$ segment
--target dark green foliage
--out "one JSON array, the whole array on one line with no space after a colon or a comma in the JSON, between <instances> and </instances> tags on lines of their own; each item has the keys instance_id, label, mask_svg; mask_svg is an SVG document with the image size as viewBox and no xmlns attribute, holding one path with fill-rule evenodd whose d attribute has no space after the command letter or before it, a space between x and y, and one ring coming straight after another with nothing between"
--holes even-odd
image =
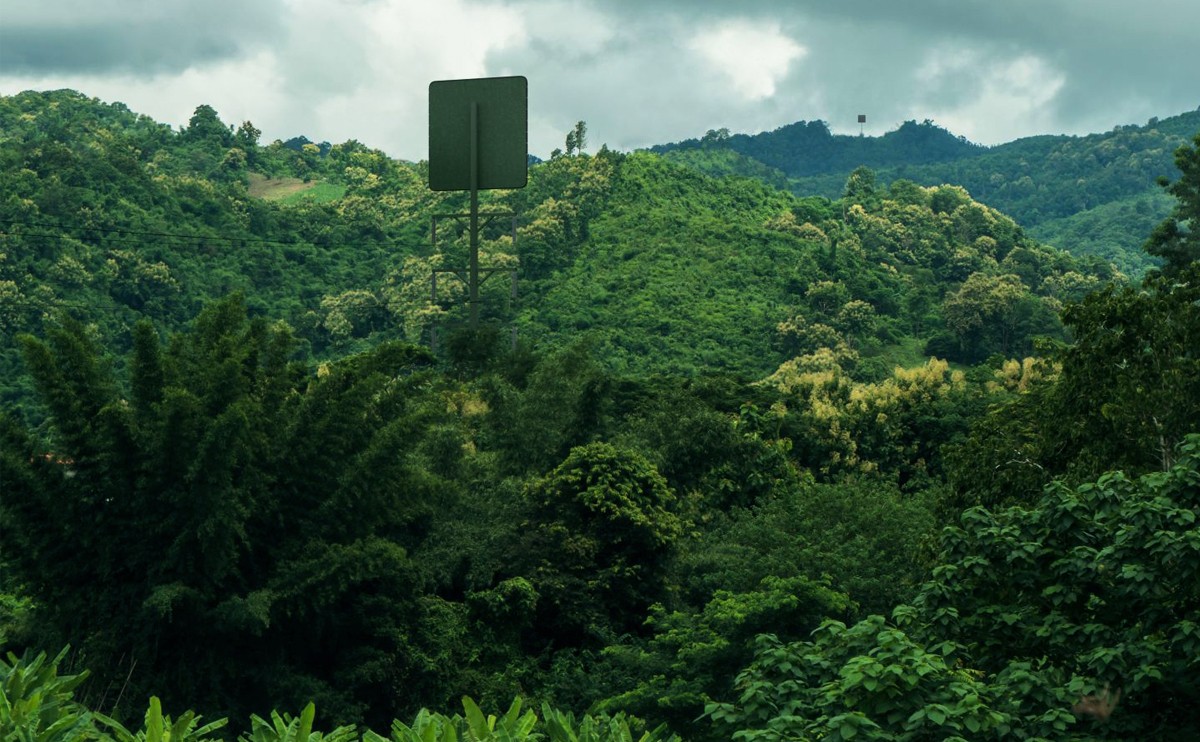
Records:
<instances>
[{"instance_id":1,"label":"dark green foliage","mask_svg":"<svg viewBox=\"0 0 1200 742\"><path fill-rule=\"evenodd\" d=\"M954 160L979 154L984 148L954 136L927 120L919 124L915 121L906 121L897 130L876 138L832 134L824 121L798 122L756 135L707 136L702 140L687 140L680 143L656 146L653 151L664 153L685 152L696 149L719 147L730 149L778 169L793 177L835 172L848 172L864 162L874 168Z\"/></svg>"},{"instance_id":2,"label":"dark green foliage","mask_svg":"<svg viewBox=\"0 0 1200 742\"><path fill-rule=\"evenodd\" d=\"M701 718L705 705L715 699L731 697L734 689L729 667L744 667L753 657L755 637L765 632L783 632L788 639L805 638L826 616L842 614L848 606L845 596L803 577L765 577L758 586L745 592L718 589L700 611L668 611L657 605L645 623L654 634L647 640L614 645L606 649L600 684L610 686L616 694L598 704L599 710L623 710L644 718L661 719L689 740L724 738Z\"/></svg>"},{"instance_id":3,"label":"dark green foliage","mask_svg":"<svg viewBox=\"0 0 1200 742\"><path fill-rule=\"evenodd\" d=\"M579 344L542 358L523 378L510 379L495 377L485 380L485 398L493 410L483 425L486 444L498 452L506 470L524 474L545 472L566 458L571 449L588 443L604 432L611 414L613 378L595 362L588 346Z\"/></svg>"},{"instance_id":4,"label":"dark green foliage","mask_svg":"<svg viewBox=\"0 0 1200 742\"><path fill-rule=\"evenodd\" d=\"M556 634L572 639L582 634L604 640L638 628L645 610L663 595L666 560L683 528L673 510L675 497L654 467L637 453L600 442L572 449L567 458L549 474L531 484L526 493L529 513L523 532L520 560L544 603L541 620Z\"/></svg>"},{"instance_id":5,"label":"dark green foliage","mask_svg":"<svg viewBox=\"0 0 1200 742\"><path fill-rule=\"evenodd\" d=\"M1200 133L1197 133L1192 144L1180 147L1175 154L1175 163L1181 175L1173 184L1164 178L1159 181L1176 200L1175 208L1167 219L1157 227L1146 244L1146 251L1164 260L1163 273L1169 278L1200 261Z\"/></svg>"},{"instance_id":6,"label":"dark green foliage","mask_svg":"<svg viewBox=\"0 0 1200 742\"><path fill-rule=\"evenodd\" d=\"M881 481L832 485L809 483L782 490L750 510L736 511L710 528L694 542L682 548L676 567L681 597L687 603L702 603L721 589L742 593L756 590L763 579L807 575L828 580L830 588L847 596L852 603L845 609L861 613L883 611L908 598L923 577L925 565L918 560L920 544L935 528L928 497L906 497Z\"/></svg>"},{"instance_id":7,"label":"dark green foliage","mask_svg":"<svg viewBox=\"0 0 1200 742\"><path fill-rule=\"evenodd\" d=\"M1064 319L1077 339L1075 345L1065 350L1055 409L1059 412L1050 423L1052 435L1080 459L1079 463L1092 477L1105 470L1119 468L1135 473L1170 467L1175 443L1185 434L1196 430L1200 407L1200 266L1195 265L1170 279L1148 281L1142 290L1109 288L1091 295L1064 311Z\"/></svg>"},{"instance_id":8,"label":"dark green foliage","mask_svg":"<svg viewBox=\"0 0 1200 742\"><path fill-rule=\"evenodd\" d=\"M1066 475L1076 482L1094 478L1106 471L1120 469L1134 475L1171 467L1175 445L1182 436L1196 430L1200 414L1200 311L1200 279L1194 266L1178 274L1174 281L1152 277L1141 287L1108 287L1065 309L1064 320L1077 341L1056 351L1062 366L1058 379L1044 378L976 424L969 441L953 456L952 477L958 489L958 505L1006 503L1036 490L1055 476Z\"/></svg>"},{"instance_id":9,"label":"dark green foliage","mask_svg":"<svg viewBox=\"0 0 1200 742\"><path fill-rule=\"evenodd\" d=\"M1000 739L1013 732L1008 716L996 710L997 694L968 671L914 641L902 631L886 626L881 616L873 616L849 628L837 621L823 624L810 641L784 643L770 633L758 637L754 663L738 675L739 702L728 704L709 704L707 712L714 721L743 738L758 740L810 739L844 740L973 739ZM1056 731L1051 722L1046 731Z\"/></svg>"},{"instance_id":10,"label":"dark green foliage","mask_svg":"<svg viewBox=\"0 0 1200 742\"><path fill-rule=\"evenodd\" d=\"M211 308L163 351L146 328L138 330L132 362L132 404L123 397L81 327L69 323L50 334L49 343L26 339L26 354L55 426L48 450L13 425L5 429L3 525L13 567L34 599L39 644L73 639L99 672L99 689L124 677L138 690L151 683L173 704L185 698L208 709L244 711L271 699L318 698L340 719L391 706L397 683L426 671L419 660L405 660L424 639L422 622L439 620L417 597L417 569L408 553L423 543L429 511L443 493L423 454L424 432L440 413L423 405L415 387L426 354L392 346L333 366L313 380L287 362L292 344L285 327L247 318L243 304L233 299Z\"/></svg>"}]
</instances>

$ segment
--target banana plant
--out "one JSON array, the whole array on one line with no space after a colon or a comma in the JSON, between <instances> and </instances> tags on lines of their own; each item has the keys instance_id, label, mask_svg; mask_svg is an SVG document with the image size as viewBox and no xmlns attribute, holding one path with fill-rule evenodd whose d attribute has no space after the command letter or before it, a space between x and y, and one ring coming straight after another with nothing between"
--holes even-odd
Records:
<instances>
[{"instance_id":1,"label":"banana plant","mask_svg":"<svg viewBox=\"0 0 1200 742\"><path fill-rule=\"evenodd\" d=\"M430 712L423 708L415 716L410 726L397 719L392 723L390 740L372 731L364 732L363 742L459 742L455 722L444 715Z\"/></svg>"},{"instance_id":2,"label":"banana plant","mask_svg":"<svg viewBox=\"0 0 1200 742\"><path fill-rule=\"evenodd\" d=\"M345 726L339 727L328 733L314 732L312 727L315 714L315 705L310 702L303 710L299 717L294 718L289 714L280 715L277 711L272 711L270 722L254 714L251 718L251 732L239 737L239 742L357 742L358 736L353 726Z\"/></svg>"},{"instance_id":3,"label":"banana plant","mask_svg":"<svg viewBox=\"0 0 1200 742\"><path fill-rule=\"evenodd\" d=\"M466 715L467 729L466 738L472 742L531 742L541 736L532 733L537 721L537 715L532 711L521 714L521 698L515 698L508 711L501 717L491 715L485 716L477 704L471 698L463 696L462 701Z\"/></svg>"},{"instance_id":4,"label":"banana plant","mask_svg":"<svg viewBox=\"0 0 1200 742\"><path fill-rule=\"evenodd\" d=\"M226 725L227 719L220 719L200 726L200 717L192 711L187 711L174 721L170 717L163 714L160 700L156 697L151 697L148 710L145 715L143 729L136 732L132 732L115 720L100 714L94 714L95 718L108 729L109 733L116 742L217 742L218 737L212 736L214 732Z\"/></svg>"},{"instance_id":5,"label":"banana plant","mask_svg":"<svg viewBox=\"0 0 1200 742\"><path fill-rule=\"evenodd\" d=\"M623 713L609 717L605 716L597 717L585 715L578 722L572 713L559 711L543 703L543 720L550 742L679 742L677 735L668 733L665 723L636 737L628 719Z\"/></svg>"},{"instance_id":6,"label":"banana plant","mask_svg":"<svg viewBox=\"0 0 1200 742\"><path fill-rule=\"evenodd\" d=\"M412 724L408 725L398 720L393 722L390 740L370 731L364 733L363 742L460 742L534 742L542 736L533 731L538 721L536 714L531 710L521 714L522 702L520 698L515 698L508 711L501 716L485 715L478 705L470 697L462 697L465 716L457 715L450 717L423 709L415 717Z\"/></svg>"},{"instance_id":7,"label":"banana plant","mask_svg":"<svg viewBox=\"0 0 1200 742\"><path fill-rule=\"evenodd\" d=\"M29 660L9 653L6 660L0 660L0 729L6 742L79 742L98 738L92 714L73 700L74 689L87 678L86 672L71 676L58 676L58 666L69 650L65 647L54 660L49 660L44 652Z\"/></svg>"}]
</instances>

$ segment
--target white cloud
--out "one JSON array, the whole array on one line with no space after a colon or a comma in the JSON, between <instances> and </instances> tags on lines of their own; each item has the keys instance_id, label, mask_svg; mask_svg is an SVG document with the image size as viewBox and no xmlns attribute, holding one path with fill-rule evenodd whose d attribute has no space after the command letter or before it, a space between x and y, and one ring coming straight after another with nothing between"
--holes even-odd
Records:
<instances>
[{"instance_id":1,"label":"white cloud","mask_svg":"<svg viewBox=\"0 0 1200 742\"><path fill-rule=\"evenodd\" d=\"M0 94L68 87L177 125L184 124L198 104L211 104L228 124L250 119L271 139L300 135L337 142L352 138L409 160L425 157L428 82L459 77L522 74L530 79L530 142L533 153L546 156L579 119L587 120L593 148L604 142L621 150L687 138L717 127L753 133L801 120L825 119L836 131L858 133L855 114L868 114L868 133L881 133L907 118L930 119L973 140L992 143L1036 133L1084 133L1196 108L1195 46L1189 35L1200 20L1200 1L1163 0L1140 4L1111 0L1063 3L1026 0L979 4L938 0L840 0L836 3L788 0L374 0L56 0L0 0Z\"/></svg>"},{"instance_id":2,"label":"white cloud","mask_svg":"<svg viewBox=\"0 0 1200 742\"><path fill-rule=\"evenodd\" d=\"M947 46L931 51L915 73L917 88L924 93L913 105L914 117L932 118L944 127L973 141L988 144L1000 143L1019 136L1049 131L1055 122L1055 100L1066 83L1066 76L1044 60L1032 54L1022 54L1009 58L988 58L979 51L955 46Z\"/></svg>"},{"instance_id":3,"label":"white cloud","mask_svg":"<svg viewBox=\"0 0 1200 742\"><path fill-rule=\"evenodd\" d=\"M196 107L202 104L211 104L226 123L240 124L242 120L251 119L257 123L264 114L285 105L280 90L280 79L276 71L275 57L270 52L260 52L249 57L189 68L174 74L162 73L147 77L127 74L113 74L24 76L3 78L3 91L72 89L107 102L123 102L136 112L177 127L186 125Z\"/></svg>"},{"instance_id":4,"label":"white cloud","mask_svg":"<svg viewBox=\"0 0 1200 742\"><path fill-rule=\"evenodd\" d=\"M787 75L793 61L803 57L808 52L805 48L781 32L779 24L736 20L703 30L691 39L687 47L701 57L717 75L725 77L737 93L747 100L756 101L773 96L780 80Z\"/></svg>"},{"instance_id":5,"label":"white cloud","mask_svg":"<svg viewBox=\"0 0 1200 742\"><path fill-rule=\"evenodd\" d=\"M521 14L502 5L473 3L466 0L378 0L331 3L326 0L287 0L283 32L271 48L213 62L196 63L180 72L67 74L0 76L0 92L8 94L27 89L73 88L103 100L125 102L131 109L176 126L185 125L198 104L212 105L227 124L250 119L262 130L266 141L304 134L315 140L343 141L353 138L397 156L414 159L424 157L427 138L427 85L433 80L486 76L488 54L526 41Z\"/></svg>"},{"instance_id":6,"label":"white cloud","mask_svg":"<svg viewBox=\"0 0 1200 742\"><path fill-rule=\"evenodd\" d=\"M384 0L355 4L338 4L333 10L325 0L290 0L289 37L278 50L288 92L290 131L336 142L354 138L406 158L424 158L427 138L427 89L430 81L487 76L486 58L495 50L525 42L525 32L519 14L500 5L484 5L458 0L444 0L434 3L411 0Z\"/></svg>"},{"instance_id":7,"label":"white cloud","mask_svg":"<svg viewBox=\"0 0 1200 742\"><path fill-rule=\"evenodd\" d=\"M540 0L519 6L529 42L559 51L570 57L583 58L602 53L618 36L617 23L599 9L581 0Z\"/></svg>"}]
</instances>

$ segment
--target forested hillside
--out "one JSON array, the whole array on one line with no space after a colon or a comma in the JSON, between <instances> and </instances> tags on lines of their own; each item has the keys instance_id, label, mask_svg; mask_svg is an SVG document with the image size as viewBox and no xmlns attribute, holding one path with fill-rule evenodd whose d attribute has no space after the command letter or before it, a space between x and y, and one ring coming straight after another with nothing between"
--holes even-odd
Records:
<instances>
[{"instance_id":1,"label":"forested hillside","mask_svg":"<svg viewBox=\"0 0 1200 742\"><path fill-rule=\"evenodd\" d=\"M1077 255L1097 255L1115 264L1124 273L1137 278L1154 263L1140 250L1146 234L1170 211L1170 201L1161 197L1156 179L1178 177L1171 154L1200 128L1200 110L1162 119L1153 119L1141 126L1121 125L1108 132L1083 136L1035 136L992 147L973 146L928 121L918 124L912 120L880 137L857 137L831 134L824 122L800 122L754 136L711 131L704 138L651 148L710 172L738 172L776 183L787 177L794 192L803 195L820 194L832 198L839 196L848 173L862 164L874 169L881 185L903 178L929 187L947 183L962 186L976 199L1007 214L1038 239ZM731 160L727 152L741 156Z\"/></svg>"},{"instance_id":2,"label":"forested hillside","mask_svg":"<svg viewBox=\"0 0 1200 742\"><path fill-rule=\"evenodd\" d=\"M485 193L483 322L470 329L458 278L468 244L460 224L434 216L465 211L463 195L429 192L422 163L398 162L360 143L264 142L250 121L230 126L204 105L180 132L73 91L0 98L0 649L0 723L37 739L150 738L184 718L171 739L291 739L344 724L325 739L484 740L780 739L1186 739L1200 724L1200 539L1200 132L1175 152L1168 213L1139 239L1162 264L1146 281L1129 282L1100 258L1076 258L1035 241L1016 221L953 184L925 186L856 166L831 195L799 195L766 182L742 154L581 152L583 142L532 168L526 189ZM185 708L228 724L199 728ZM949 150L972 146L925 131Z\"/></svg>"},{"instance_id":3,"label":"forested hillside","mask_svg":"<svg viewBox=\"0 0 1200 742\"><path fill-rule=\"evenodd\" d=\"M893 360L916 361L922 349L956 362L1027 353L1033 336L1063 337L1055 308L1111 276L1099 261L1081 262L1034 243L1010 220L952 187L921 189L906 181L880 189L870 171L859 171L845 183L845 199L799 198L748 179L707 178L649 155L605 152L556 158L533 168L526 190L491 194L484 208L520 214L515 246L504 220L497 220L483 247L487 267L519 270L520 292L514 304L502 273L487 285L487 317L535 344L559 347L587 338L609 368L693 375L704 368L763 375L800 351L839 344L876 363L863 368L868 377L887 373ZM178 329L208 301L240 290L252 311L288 321L315 357L322 358L390 338L422 341L436 321L451 331L461 316L462 283L443 273L436 304L429 293L432 272L465 264L465 240L453 222L444 223L438 245L430 245L429 226L433 214L462 212L461 196L428 192L419 165L397 162L354 141L333 146L261 144L252 123L228 127L205 105L179 133L115 106L62 92L19 96L3 101L4 254L0 274L6 301L0 325L8 401L27 395L11 340L22 331L38 331L57 308L67 308L119 348L138 317L151 318L162 329Z\"/></svg>"}]
</instances>

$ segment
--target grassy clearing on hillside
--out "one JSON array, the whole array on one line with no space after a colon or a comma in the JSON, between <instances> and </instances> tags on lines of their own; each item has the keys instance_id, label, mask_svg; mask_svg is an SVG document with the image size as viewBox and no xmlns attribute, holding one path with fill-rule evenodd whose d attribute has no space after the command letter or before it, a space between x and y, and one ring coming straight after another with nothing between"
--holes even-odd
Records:
<instances>
[{"instance_id":1,"label":"grassy clearing on hillside","mask_svg":"<svg viewBox=\"0 0 1200 742\"><path fill-rule=\"evenodd\" d=\"M342 197L346 191L345 186L319 181L306 181L296 178L268 178L258 173L250 173L248 191L250 196L289 205L307 201L321 203L333 201Z\"/></svg>"},{"instance_id":2,"label":"grassy clearing on hillside","mask_svg":"<svg viewBox=\"0 0 1200 742\"><path fill-rule=\"evenodd\" d=\"M915 368L923 365L928 359L924 352L925 339L915 337L903 337L896 343L884 347L878 353L870 356L881 359L880 363L887 367Z\"/></svg>"},{"instance_id":3,"label":"grassy clearing on hillside","mask_svg":"<svg viewBox=\"0 0 1200 742\"><path fill-rule=\"evenodd\" d=\"M284 195L278 199L279 204L292 205L304 202L325 203L335 201L343 197L347 190L346 186L325 182L311 183L309 188Z\"/></svg>"}]
</instances>

